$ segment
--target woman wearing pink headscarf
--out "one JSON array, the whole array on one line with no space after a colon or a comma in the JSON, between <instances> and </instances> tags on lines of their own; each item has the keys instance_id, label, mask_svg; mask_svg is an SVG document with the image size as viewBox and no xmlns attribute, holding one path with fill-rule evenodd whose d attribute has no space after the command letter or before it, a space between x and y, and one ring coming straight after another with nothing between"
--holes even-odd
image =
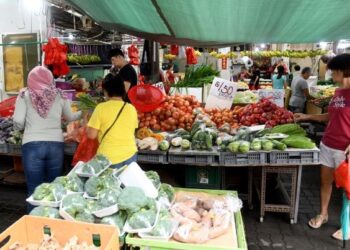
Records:
<instances>
[{"instance_id":1,"label":"woman wearing pink headscarf","mask_svg":"<svg viewBox=\"0 0 350 250\"><path fill-rule=\"evenodd\" d=\"M64 149L63 136L61 126L62 116L68 121L79 120L82 112L72 113L70 101L66 99L60 90L55 87L53 76L51 72L46 68L42 66L37 66L29 73L27 82L28 87L22 90L17 98L15 112L13 118L16 128L20 130L24 130L22 151L24 167L29 195L33 194L34 188L44 182L51 182L58 176L62 174L62 170L64 157Z\"/></svg>"}]
</instances>

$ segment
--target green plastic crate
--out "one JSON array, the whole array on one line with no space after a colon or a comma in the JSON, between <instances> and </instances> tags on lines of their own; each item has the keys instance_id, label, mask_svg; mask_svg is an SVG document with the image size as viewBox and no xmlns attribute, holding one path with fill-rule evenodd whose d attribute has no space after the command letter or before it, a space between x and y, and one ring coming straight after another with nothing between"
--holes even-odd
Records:
<instances>
[{"instance_id":1,"label":"green plastic crate","mask_svg":"<svg viewBox=\"0 0 350 250\"><path fill-rule=\"evenodd\" d=\"M185 184L187 188L193 188L214 189L221 189L222 173L222 169L219 167L202 167L190 166L186 166L186 174L185 181L186 179L186 184Z\"/></svg>"},{"instance_id":2,"label":"green plastic crate","mask_svg":"<svg viewBox=\"0 0 350 250\"><path fill-rule=\"evenodd\" d=\"M125 241L127 245L131 246L130 249L139 248L142 250L163 250L167 249L188 250L248 250L245 234L243 221L242 217L241 212L236 212L234 215L237 237L237 243L238 247L233 249L234 248L226 248L215 246L211 246L200 244L193 244L177 242L171 242L159 240L142 239L132 234L127 234ZM230 194L237 197L237 191L216 190L196 189L189 189L177 188L176 191L201 192L217 195L221 195Z\"/></svg>"}]
</instances>

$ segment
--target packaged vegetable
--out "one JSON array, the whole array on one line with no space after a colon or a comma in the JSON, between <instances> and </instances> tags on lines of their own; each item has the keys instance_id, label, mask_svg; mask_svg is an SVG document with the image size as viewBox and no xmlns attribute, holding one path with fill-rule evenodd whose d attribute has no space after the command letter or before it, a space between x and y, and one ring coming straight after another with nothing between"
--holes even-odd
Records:
<instances>
[{"instance_id":1,"label":"packaged vegetable","mask_svg":"<svg viewBox=\"0 0 350 250\"><path fill-rule=\"evenodd\" d=\"M145 210L143 209L139 211L132 214L128 219L128 223L132 229L143 229L152 227L156 221L157 211L153 209Z\"/></svg>"},{"instance_id":2,"label":"packaged vegetable","mask_svg":"<svg viewBox=\"0 0 350 250\"><path fill-rule=\"evenodd\" d=\"M111 165L111 163L108 159L108 158L100 154L97 155L89 161L85 163L84 164L81 170L83 174L89 174L94 175L99 174Z\"/></svg>"},{"instance_id":3,"label":"packaged vegetable","mask_svg":"<svg viewBox=\"0 0 350 250\"><path fill-rule=\"evenodd\" d=\"M138 211L142 208L146 206L148 204L148 200L144 192L141 188L136 187L126 186L122 191L119 197L118 198L118 206L120 210L125 210L129 213L133 213Z\"/></svg>"},{"instance_id":4,"label":"packaged vegetable","mask_svg":"<svg viewBox=\"0 0 350 250\"><path fill-rule=\"evenodd\" d=\"M153 236L162 237L171 237L172 234L177 224L175 220L173 220L170 213L166 210L162 210L162 212L160 212L158 220L155 226L154 227L148 234Z\"/></svg>"},{"instance_id":5,"label":"packaged vegetable","mask_svg":"<svg viewBox=\"0 0 350 250\"><path fill-rule=\"evenodd\" d=\"M255 139L251 142L250 149L251 149L255 151L257 151L261 150L262 146L261 140L259 139Z\"/></svg>"},{"instance_id":6,"label":"packaged vegetable","mask_svg":"<svg viewBox=\"0 0 350 250\"><path fill-rule=\"evenodd\" d=\"M62 210L61 209L75 220L80 221L92 223L95 221L94 217L89 209L89 207L88 203L83 197L81 194L75 193L77 194L70 194L66 196L63 198L60 210ZM63 217L64 217L62 213L60 213Z\"/></svg>"},{"instance_id":7,"label":"packaged vegetable","mask_svg":"<svg viewBox=\"0 0 350 250\"><path fill-rule=\"evenodd\" d=\"M160 187L161 183L160 178L157 172L155 171L148 171L144 173L146 174L146 176L151 180L156 189L158 189Z\"/></svg>"},{"instance_id":8,"label":"packaged vegetable","mask_svg":"<svg viewBox=\"0 0 350 250\"><path fill-rule=\"evenodd\" d=\"M121 188L116 188L112 189L108 189L102 190L99 194L98 199L98 203L103 207L109 207L118 203L118 198L121 192Z\"/></svg>"},{"instance_id":9,"label":"packaged vegetable","mask_svg":"<svg viewBox=\"0 0 350 250\"><path fill-rule=\"evenodd\" d=\"M167 151L169 149L170 145L168 141L166 140L162 140L159 144L158 146L160 150L165 151Z\"/></svg>"},{"instance_id":10,"label":"packaged vegetable","mask_svg":"<svg viewBox=\"0 0 350 250\"><path fill-rule=\"evenodd\" d=\"M233 141L235 142L231 142L228 146L227 148L230 152L234 153L237 153L239 150L240 145L241 141Z\"/></svg>"},{"instance_id":11,"label":"packaged vegetable","mask_svg":"<svg viewBox=\"0 0 350 250\"><path fill-rule=\"evenodd\" d=\"M36 187L32 196L34 200L46 201L53 202L62 200L63 196L67 193L64 187L59 183L44 183Z\"/></svg>"},{"instance_id":12,"label":"packaged vegetable","mask_svg":"<svg viewBox=\"0 0 350 250\"><path fill-rule=\"evenodd\" d=\"M241 141L241 143L240 143L238 151L241 153L248 153L250 148L250 142L246 141Z\"/></svg>"},{"instance_id":13,"label":"packaged vegetable","mask_svg":"<svg viewBox=\"0 0 350 250\"><path fill-rule=\"evenodd\" d=\"M183 139L181 143L181 147L183 150L187 150L190 149L191 145L191 142L189 140L185 139Z\"/></svg>"},{"instance_id":14,"label":"packaged vegetable","mask_svg":"<svg viewBox=\"0 0 350 250\"><path fill-rule=\"evenodd\" d=\"M82 179L74 173L73 173L68 176L63 176L57 177L54 181L54 183L60 183L65 188L69 191L74 192L84 192L84 183Z\"/></svg>"},{"instance_id":15,"label":"packaged vegetable","mask_svg":"<svg viewBox=\"0 0 350 250\"><path fill-rule=\"evenodd\" d=\"M172 139L171 142L172 146L177 147L181 146L182 138L180 137L176 137Z\"/></svg>"},{"instance_id":16,"label":"packaged vegetable","mask_svg":"<svg viewBox=\"0 0 350 250\"><path fill-rule=\"evenodd\" d=\"M118 227L120 231L122 231L124 226L127 219L127 215L126 211L122 210L120 210L115 214L102 218L101 223L104 224L112 225Z\"/></svg>"},{"instance_id":17,"label":"packaged vegetable","mask_svg":"<svg viewBox=\"0 0 350 250\"><path fill-rule=\"evenodd\" d=\"M35 207L29 214L29 215L45 217L50 218L55 218L59 219L60 218L59 211L57 208L41 206L37 206L39 207Z\"/></svg>"},{"instance_id":18,"label":"packaged vegetable","mask_svg":"<svg viewBox=\"0 0 350 250\"><path fill-rule=\"evenodd\" d=\"M263 140L262 142L262 146L263 150L267 151L271 151L273 149L274 145L272 141L268 140Z\"/></svg>"}]
</instances>

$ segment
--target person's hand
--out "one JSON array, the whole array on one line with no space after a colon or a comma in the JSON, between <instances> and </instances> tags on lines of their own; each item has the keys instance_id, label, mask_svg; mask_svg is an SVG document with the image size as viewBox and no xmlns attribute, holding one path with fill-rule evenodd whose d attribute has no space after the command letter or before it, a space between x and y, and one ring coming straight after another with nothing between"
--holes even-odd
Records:
<instances>
[{"instance_id":1,"label":"person's hand","mask_svg":"<svg viewBox=\"0 0 350 250\"><path fill-rule=\"evenodd\" d=\"M308 120L307 119L308 116L306 114L300 113L295 113L294 116L294 120L297 122Z\"/></svg>"},{"instance_id":2,"label":"person's hand","mask_svg":"<svg viewBox=\"0 0 350 250\"><path fill-rule=\"evenodd\" d=\"M349 157L350 149L350 145L345 149L344 153L346 157Z\"/></svg>"}]
</instances>

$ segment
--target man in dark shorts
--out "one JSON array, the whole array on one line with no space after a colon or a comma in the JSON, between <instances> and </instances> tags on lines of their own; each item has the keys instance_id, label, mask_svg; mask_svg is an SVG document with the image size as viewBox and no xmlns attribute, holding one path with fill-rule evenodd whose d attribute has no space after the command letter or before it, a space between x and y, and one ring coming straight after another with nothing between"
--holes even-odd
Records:
<instances>
[{"instance_id":1,"label":"man in dark shorts","mask_svg":"<svg viewBox=\"0 0 350 250\"><path fill-rule=\"evenodd\" d=\"M137 85L137 75L135 70L125 59L124 54L120 49L116 48L110 51L108 55L110 59L113 66L112 71L111 73L118 74L119 74L124 81L125 88L126 92L127 93L132 87ZM125 101L130 103L130 101L127 95L123 98Z\"/></svg>"}]
</instances>

